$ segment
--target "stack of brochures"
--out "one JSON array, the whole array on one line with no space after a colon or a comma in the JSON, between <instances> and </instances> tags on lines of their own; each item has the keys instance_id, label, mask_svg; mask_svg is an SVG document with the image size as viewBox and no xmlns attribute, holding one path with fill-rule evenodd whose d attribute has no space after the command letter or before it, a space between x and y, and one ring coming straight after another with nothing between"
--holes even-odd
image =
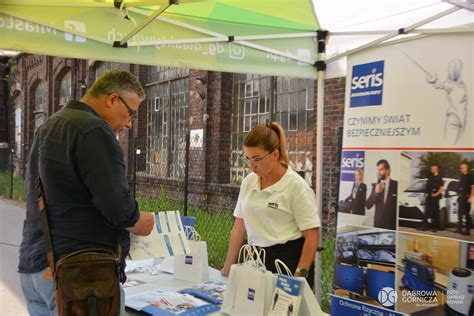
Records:
<instances>
[{"instance_id":1,"label":"stack of brochures","mask_svg":"<svg viewBox=\"0 0 474 316\"><path fill-rule=\"evenodd\" d=\"M175 292L157 290L155 291L151 291L127 297L126 296L125 305L130 308L147 313L151 315L166 316L178 315L183 316L189 316L206 315L217 311L220 309L218 306L214 305L188 294L184 294Z\"/></svg>"},{"instance_id":2,"label":"stack of brochures","mask_svg":"<svg viewBox=\"0 0 474 316\"><path fill-rule=\"evenodd\" d=\"M181 290L178 293L189 294L193 296L204 300L213 304L221 305L223 301L226 284L225 282L210 282L203 283L194 285L192 287Z\"/></svg>"}]
</instances>

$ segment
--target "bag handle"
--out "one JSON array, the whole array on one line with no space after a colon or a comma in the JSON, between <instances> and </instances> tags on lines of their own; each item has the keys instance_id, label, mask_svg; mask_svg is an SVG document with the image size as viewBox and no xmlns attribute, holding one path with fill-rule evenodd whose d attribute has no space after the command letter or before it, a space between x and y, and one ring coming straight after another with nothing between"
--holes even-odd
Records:
<instances>
[{"instance_id":1,"label":"bag handle","mask_svg":"<svg viewBox=\"0 0 474 316\"><path fill-rule=\"evenodd\" d=\"M187 238L188 239L194 241L201 241L201 236L194 227L190 226L184 226L185 234Z\"/></svg>"},{"instance_id":2,"label":"bag handle","mask_svg":"<svg viewBox=\"0 0 474 316\"><path fill-rule=\"evenodd\" d=\"M278 259L277 258L274 262L276 270L279 275L286 275L292 277L293 277L293 275L291 271L288 267L282 260ZM282 272L282 267L283 267L286 273L286 274Z\"/></svg>"},{"instance_id":3,"label":"bag handle","mask_svg":"<svg viewBox=\"0 0 474 316\"><path fill-rule=\"evenodd\" d=\"M260 248L256 246L252 246L253 256L252 254L252 259L254 259L259 262L264 266L265 266L266 257L266 253L265 249L260 247Z\"/></svg>"},{"instance_id":4,"label":"bag handle","mask_svg":"<svg viewBox=\"0 0 474 316\"><path fill-rule=\"evenodd\" d=\"M243 262L247 262L248 260L248 253L250 245L246 244L244 244L239 251L237 264L241 262L242 254L243 256Z\"/></svg>"}]
</instances>

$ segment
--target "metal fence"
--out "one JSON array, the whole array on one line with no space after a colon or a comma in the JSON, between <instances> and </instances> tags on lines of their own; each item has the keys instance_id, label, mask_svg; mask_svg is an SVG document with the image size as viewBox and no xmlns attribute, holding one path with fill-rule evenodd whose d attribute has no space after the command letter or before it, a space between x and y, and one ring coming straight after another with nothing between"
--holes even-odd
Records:
<instances>
[{"instance_id":1,"label":"metal fence","mask_svg":"<svg viewBox=\"0 0 474 316\"><path fill-rule=\"evenodd\" d=\"M19 179L15 174L15 166L14 159L15 155L14 150L8 143L0 143L0 196L3 197L16 200L22 200L24 195L23 188L23 179Z\"/></svg>"},{"instance_id":2,"label":"metal fence","mask_svg":"<svg viewBox=\"0 0 474 316\"><path fill-rule=\"evenodd\" d=\"M150 168L143 168L141 171L138 161L141 155L147 154L135 147L135 154L134 171L130 180L141 211L162 211L179 210L183 216L196 217L196 229L207 244L209 259L209 265L218 269L222 267L225 260L230 233L233 223L233 210L239 187L234 186L213 184L206 182L205 169L205 158L202 148L203 139L195 135L191 138L188 132L184 138L183 150L178 152L175 157L176 169L183 171L179 173L170 173L173 177L161 177L150 172ZM161 152L155 150L154 154L159 156Z\"/></svg>"}]
</instances>

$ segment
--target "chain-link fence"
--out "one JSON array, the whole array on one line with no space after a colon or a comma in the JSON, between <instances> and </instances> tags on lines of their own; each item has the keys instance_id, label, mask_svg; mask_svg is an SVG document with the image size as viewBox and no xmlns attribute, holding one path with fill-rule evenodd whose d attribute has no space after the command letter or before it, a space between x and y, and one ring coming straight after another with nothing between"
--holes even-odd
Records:
<instances>
[{"instance_id":1,"label":"chain-link fence","mask_svg":"<svg viewBox=\"0 0 474 316\"><path fill-rule=\"evenodd\" d=\"M14 151L11 146L7 143L0 143L0 197L7 198L13 200L24 200L24 188L23 179L20 177L18 175L15 168L15 155Z\"/></svg>"},{"instance_id":2,"label":"chain-link fence","mask_svg":"<svg viewBox=\"0 0 474 316\"><path fill-rule=\"evenodd\" d=\"M203 150L203 141L202 134L198 132L185 135L182 145L183 150L173 157L176 167L175 176L163 177L156 174L174 175L167 170L155 168L153 164L154 158L162 156L162 151L156 150L145 153L135 150L140 154L135 156L138 162L141 155L146 155L145 159L148 160L148 168L140 168L140 164L135 164L135 177L131 181L136 193L136 198L142 211L162 211L179 210L183 216L196 217L196 228L202 239L207 242L209 259L209 265L218 269L222 268L226 255L230 232L233 222L232 214L236 197L238 193L238 187L206 182L206 175L205 154ZM169 168L172 164L165 165Z\"/></svg>"}]
</instances>

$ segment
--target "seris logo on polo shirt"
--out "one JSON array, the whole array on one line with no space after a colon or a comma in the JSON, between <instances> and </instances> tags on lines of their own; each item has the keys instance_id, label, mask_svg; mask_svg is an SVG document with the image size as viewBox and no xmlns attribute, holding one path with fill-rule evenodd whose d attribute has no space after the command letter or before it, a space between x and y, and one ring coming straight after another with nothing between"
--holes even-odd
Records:
<instances>
[{"instance_id":1,"label":"seris logo on polo shirt","mask_svg":"<svg viewBox=\"0 0 474 316\"><path fill-rule=\"evenodd\" d=\"M278 209L279 206L278 203L274 202L268 202L267 206L270 208L277 209Z\"/></svg>"}]
</instances>

